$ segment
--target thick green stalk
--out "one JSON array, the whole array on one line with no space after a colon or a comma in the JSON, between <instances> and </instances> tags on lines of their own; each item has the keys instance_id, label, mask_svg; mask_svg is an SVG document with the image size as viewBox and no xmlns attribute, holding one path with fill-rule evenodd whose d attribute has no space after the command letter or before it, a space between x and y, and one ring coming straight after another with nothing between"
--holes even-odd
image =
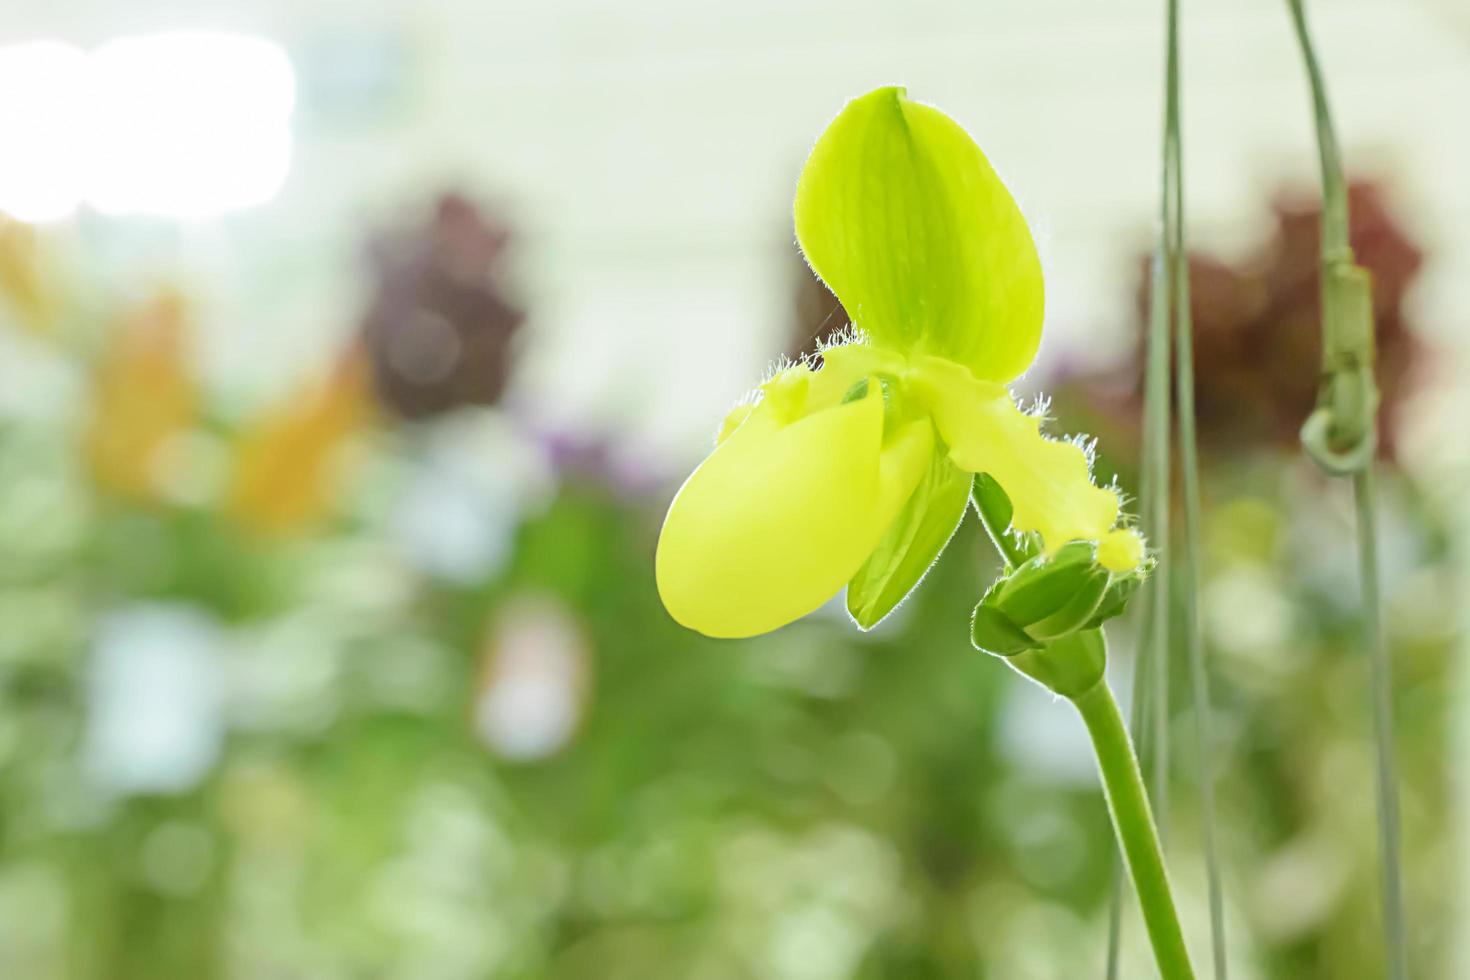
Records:
<instances>
[{"instance_id":1,"label":"thick green stalk","mask_svg":"<svg viewBox=\"0 0 1470 980\"><path fill-rule=\"evenodd\" d=\"M1135 890L1162 980L1193 980L1195 975L1189 959L1141 773L1122 716L1109 686L1104 679L1073 700L1091 736L1113 824Z\"/></svg>"},{"instance_id":2,"label":"thick green stalk","mask_svg":"<svg viewBox=\"0 0 1470 980\"><path fill-rule=\"evenodd\" d=\"M1191 304L1183 190L1182 129L1179 104L1179 60L1177 0L1170 0L1168 14L1169 52L1167 61L1168 93L1166 156L1172 163L1172 229L1166 229L1173 268L1173 308L1175 320L1175 387L1178 404L1178 429L1183 507L1183 532L1178 567L1181 586L1180 607L1192 691L1195 749L1199 767L1202 845L1206 867L1215 980L1225 980L1228 975L1222 882L1216 843L1212 711L1208 673L1198 619L1197 599L1200 570L1201 500L1195 418Z\"/></svg>"},{"instance_id":3,"label":"thick green stalk","mask_svg":"<svg viewBox=\"0 0 1470 980\"><path fill-rule=\"evenodd\" d=\"M1148 731L1145 721L1146 717L1150 654L1146 643L1139 642L1131 684L1131 697L1128 724L1128 729L1136 747L1141 767L1146 767L1151 752L1145 737ZM1113 865L1110 884L1110 903L1106 968L1106 980L1117 980L1120 966L1123 878L1120 855Z\"/></svg>"},{"instance_id":4,"label":"thick green stalk","mask_svg":"<svg viewBox=\"0 0 1470 980\"><path fill-rule=\"evenodd\" d=\"M1370 664L1377 765L1377 795L1382 902L1388 975L1393 980L1408 978L1406 932L1400 857L1398 782L1393 744L1392 667L1383 637L1376 536L1376 508L1371 453L1376 402L1370 371L1367 375L1368 396L1357 401L1364 418L1331 420L1338 426L1355 421L1362 434L1359 446L1368 449L1354 465L1353 479L1364 612L1364 644ZM1323 193L1322 260L1324 352L1354 346L1351 321L1333 313L1337 308L1330 291L1341 286L1338 273L1353 268L1346 183L1322 73L1313 47L1302 0L1287 0L1311 89L1320 158ZM1360 340L1366 343L1366 364L1371 368L1371 322ZM1366 292L1360 300L1367 310Z\"/></svg>"},{"instance_id":5,"label":"thick green stalk","mask_svg":"<svg viewBox=\"0 0 1470 980\"><path fill-rule=\"evenodd\" d=\"M1126 728L1104 673L1106 649L1102 631L1097 627L1058 638L1044 646L1004 657L1013 668L1075 703L1091 735L1112 820L1139 902L1163 980L1194 980L1164 864L1162 850L1142 775ZM972 484L972 502L985 529L1011 569L1023 564L1028 556L1026 544L1010 534L1011 506L1007 497L987 476L979 475ZM1134 701L1135 715L1142 703Z\"/></svg>"}]
</instances>

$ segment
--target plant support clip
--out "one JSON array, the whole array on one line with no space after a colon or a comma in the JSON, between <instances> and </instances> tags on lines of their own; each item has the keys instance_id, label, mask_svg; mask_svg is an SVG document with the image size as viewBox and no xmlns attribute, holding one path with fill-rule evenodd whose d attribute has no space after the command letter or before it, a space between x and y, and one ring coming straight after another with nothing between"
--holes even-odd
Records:
<instances>
[{"instance_id":1,"label":"plant support clip","mask_svg":"<svg viewBox=\"0 0 1470 980\"><path fill-rule=\"evenodd\" d=\"M1349 248L1323 258L1323 341L1322 372L1317 405L1299 431L1306 452L1328 473L1341 476L1358 472L1369 466L1378 448L1376 419L1379 397L1374 375L1374 323L1370 272L1356 264Z\"/></svg>"}]
</instances>

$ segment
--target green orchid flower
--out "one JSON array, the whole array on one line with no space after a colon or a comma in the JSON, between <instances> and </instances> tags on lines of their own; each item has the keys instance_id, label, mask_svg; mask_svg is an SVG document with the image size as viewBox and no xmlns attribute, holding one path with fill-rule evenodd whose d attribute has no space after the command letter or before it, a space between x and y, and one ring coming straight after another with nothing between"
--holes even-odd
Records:
<instances>
[{"instance_id":1,"label":"green orchid flower","mask_svg":"<svg viewBox=\"0 0 1470 980\"><path fill-rule=\"evenodd\" d=\"M1011 532L1031 536L1044 560L1081 541L1101 570L1124 577L1142 569L1145 551L1139 534L1122 520L1118 491L1094 484L1088 451L1075 442L1047 438L1037 415L1022 411L1005 386L1031 365L1040 341L1044 301L1043 275L1032 236L1014 200L968 133L950 117L890 86L851 101L820 136L800 176L794 208L797 238L809 263L853 316L853 331L819 358L782 367L724 420L714 450L684 483L670 506L658 544L655 576L664 605L679 623L712 637L746 637L776 629L820 607L846 586L848 610L860 628L876 626L913 589L947 544L965 514L974 474L988 474L1011 500Z\"/></svg>"}]
</instances>

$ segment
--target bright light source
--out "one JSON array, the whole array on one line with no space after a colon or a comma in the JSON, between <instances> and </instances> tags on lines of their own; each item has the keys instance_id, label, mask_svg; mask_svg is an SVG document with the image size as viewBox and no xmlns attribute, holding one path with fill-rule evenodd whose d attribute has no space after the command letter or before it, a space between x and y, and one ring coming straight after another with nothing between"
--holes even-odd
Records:
<instances>
[{"instance_id":1,"label":"bright light source","mask_svg":"<svg viewBox=\"0 0 1470 980\"><path fill-rule=\"evenodd\" d=\"M201 215L265 202L277 192L287 172L290 150L289 118L294 96L294 78L289 61L278 46L260 39L220 34L171 33L108 42L91 55L95 105L93 164L87 183L87 201L104 212Z\"/></svg>"},{"instance_id":2,"label":"bright light source","mask_svg":"<svg viewBox=\"0 0 1470 980\"><path fill-rule=\"evenodd\" d=\"M0 48L0 210L26 222L50 221L66 217L76 209L84 193L83 173L86 155L86 128L79 124L86 112L87 57L81 50L58 42L40 41Z\"/></svg>"},{"instance_id":3,"label":"bright light source","mask_svg":"<svg viewBox=\"0 0 1470 980\"><path fill-rule=\"evenodd\" d=\"M205 32L173 32L108 42L89 55L50 41L0 49L0 208L25 221L59 218L74 210L80 198L103 212L201 216L264 202L277 192L288 170L291 144L289 121L294 99L294 72L280 46L258 38Z\"/></svg>"}]
</instances>

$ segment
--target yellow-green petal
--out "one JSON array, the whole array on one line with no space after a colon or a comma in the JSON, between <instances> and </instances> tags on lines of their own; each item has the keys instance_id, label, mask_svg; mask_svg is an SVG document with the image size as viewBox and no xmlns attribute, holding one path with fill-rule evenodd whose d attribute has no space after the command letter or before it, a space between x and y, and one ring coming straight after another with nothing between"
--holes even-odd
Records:
<instances>
[{"instance_id":1,"label":"yellow-green petal","mask_svg":"<svg viewBox=\"0 0 1470 980\"><path fill-rule=\"evenodd\" d=\"M979 378L1007 381L1022 373L1033 360L1039 342L1043 311L1043 278L1034 243L1021 212L977 145L959 124L935 108L909 100L902 88L878 89L849 103L819 138L800 176L795 203L796 235L813 270L834 291L856 323L877 345L900 351L933 354L960 362Z\"/></svg>"},{"instance_id":2,"label":"yellow-green petal","mask_svg":"<svg viewBox=\"0 0 1470 980\"><path fill-rule=\"evenodd\" d=\"M813 385L826 371L780 377L777 397L769 387L760 403L694 472L673 499L661 533L656 558L656 580L665 607L680 624L713 637L744 637L770 631L813 611L835 595L862 565L918 482L933 451L933 426L925 419L901 425L885 440L885 404L881 386L875 382L859 397L786 420L791 398L806 398L806 393L784 387ZM834 373L821 381L826 385L839 380Z\"/></svg>"},{"instance_id":3,"label":"yellow-green petal","mask_svg":"<svg viewBox=\"0 0 1470 980\"><path fill-rule=\"evenodd\" d=\"M1088 454L1076 443L1047 438L1040 432L1041 418L1022 412L1003 385L973 378L962 367L933 357L917 362L908 380L929 408L954 463L967 471L988 473L1005 491L1013 505L1012 526L1021 532L1039 532L1045 553L1052 554L1072 540L1097 542L1097 562L1112 572L1127 572L1139 567L1144 559L1143 543L1134 529L1119 526L1120 502L1117 491L1093 484Z\"/></svg>"}]
</instances>

